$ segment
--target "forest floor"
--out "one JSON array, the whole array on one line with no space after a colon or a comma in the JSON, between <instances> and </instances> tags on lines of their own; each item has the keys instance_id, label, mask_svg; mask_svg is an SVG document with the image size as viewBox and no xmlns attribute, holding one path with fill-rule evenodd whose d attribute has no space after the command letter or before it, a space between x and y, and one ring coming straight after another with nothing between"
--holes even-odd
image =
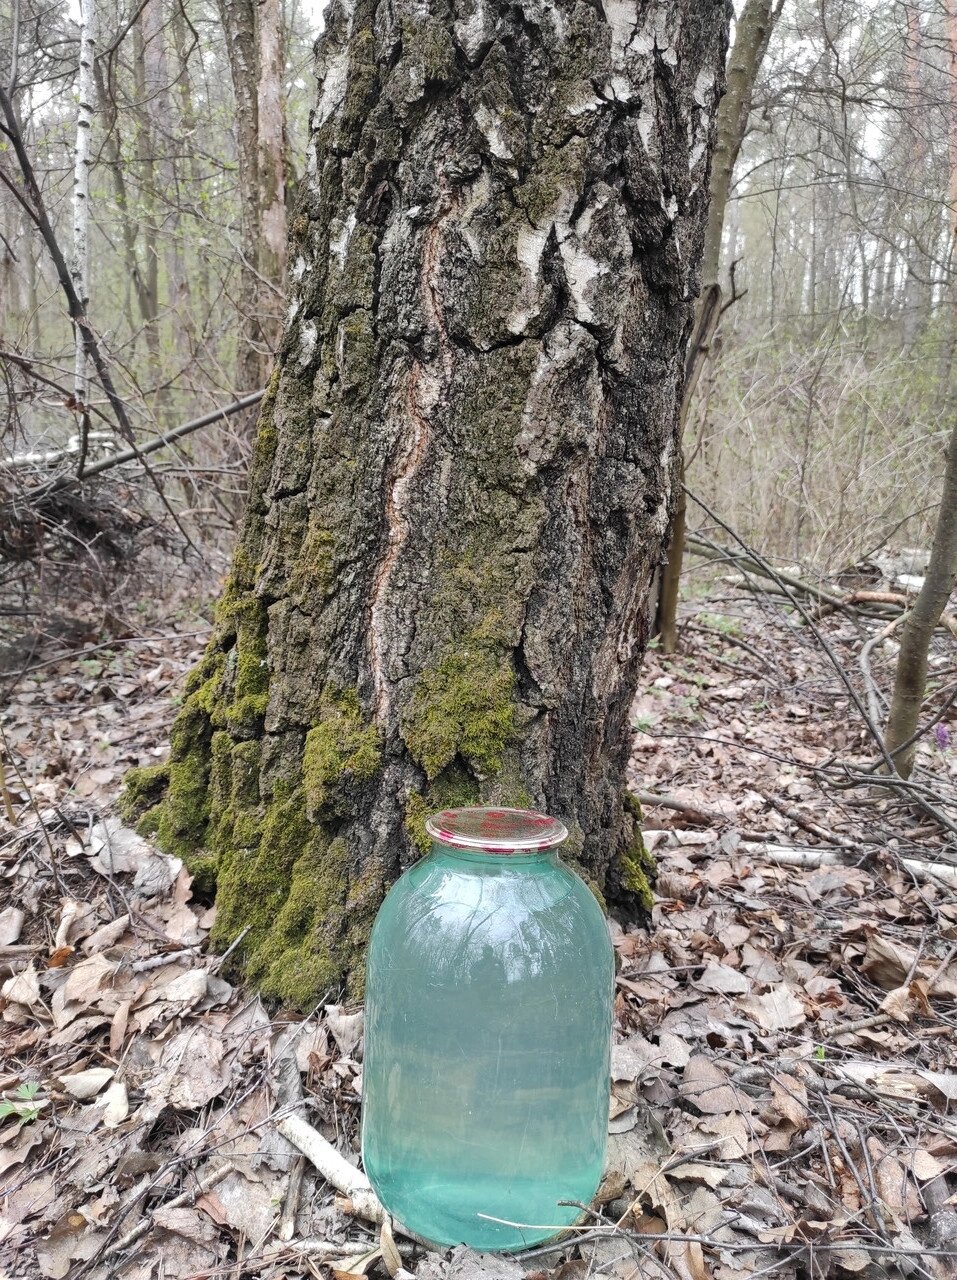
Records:
<instances>
[{"instance_id":1,"label":"forest floor","mask_svg":"<svg viewBox=\"0 0 957 1280\"><path fill-rule=\"evenodd\" d=\"M614 930L619 959L609 1168L591 1222L571 1241L516 1257L424 1253L364 1225L275 1130L278 1116L296 1110L355 1161L361 1089L362 1013L331 1002L307 1017L272 1008L220 977L222 959L204 950L212 909L192 899L187 871L123 828L111 811L125 769L162 758L175 692L204 645L202 625L52 658L20 679L2 718L8 785L18 822L5 827L0 852L0 1278L210 1280L368 1274L425 1280L585 1280L590 1277L728 1280L751 1277L910 1276L944 1280L957 1274L957 893L953 877L957 760L946 715L921 746L916 791L893 790L860 778L876 757L841 679L808 630L771 602L738 597L727 583L687 608L680 655L649 655L634 712L633 788L645 795L646 839L660 866L652 930ZM878 702L892 672L891 641L873 648L866 678L858 655L885 622L835 615L819 622L854 688ZM936 707L954 670L954 641L946 636L933 660Z\"/></svg>"}]
</instances>

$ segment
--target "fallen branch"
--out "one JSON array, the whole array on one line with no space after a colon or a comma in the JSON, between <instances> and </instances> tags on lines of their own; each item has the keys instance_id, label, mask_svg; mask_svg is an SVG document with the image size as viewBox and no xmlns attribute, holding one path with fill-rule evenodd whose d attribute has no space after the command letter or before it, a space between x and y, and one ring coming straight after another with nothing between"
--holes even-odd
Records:
<instances>
[{"instance_id":1,"label":"fallen branch","mask_svg":"<svg viewBox=\"0 0 957 1280\"><path fill-rule=\"evenodd\" d=\"M327 1182L348 1197L355 1215L379 1225L387 1215L365 1175L348 1161L314 1128L298 1115L290 1113L277 1121L276 1129L308 1159Z\"/></svg>"},{"instance_id":2,"label":"fallen branch","mask_svg":"<svg viewBox=\"0 0 957 1280\"><path fill-rule=\"evenodd\" d=\"M839 851L798 846L780 846L747 842L742 842L738 849L752 856L764 858L778 865L812 869L834 865L847 865L849 851ZM957 865L946 863L933 863L917 859L901 857L899 861L902 867L917 878L957 891Z\"/></svg>"},{"instance_id":3,"label":"fallen branch","mask_svg":"<svg viewBox=\"0 0 957 1280\"><path fill-rule=\"evenodd\" d=\"M72 474L62 476L27 491L19 497L20 502L30 502L79 484L113 467L137 460L162 448L202 428L229 417L260 402L265 394L265 389L251 393L230 404L182 424L147 444L112 454L98 462L87 466L82 477Z\"/></svg>"}]
</instances>

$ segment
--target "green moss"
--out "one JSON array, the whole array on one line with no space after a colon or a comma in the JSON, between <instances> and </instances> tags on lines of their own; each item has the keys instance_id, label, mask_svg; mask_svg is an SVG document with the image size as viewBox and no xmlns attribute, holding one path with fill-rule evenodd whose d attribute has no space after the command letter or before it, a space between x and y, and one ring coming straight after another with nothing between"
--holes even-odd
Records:
<instances>
[{"instance_id":1,"label":"green moss","mask_svg":"<svg viewBox=\"0 0 957 1280\"><path fill-rule=\"evenodd\" d=\"M134 768L127 772L124 782L124 788L118 802L118 809L124 820L130 823L137 823L145 812L154 807L161 801L169 782L169 765L163 764Z\"/></svg>"},{"instance_id":2,"label":"green moss","mask_svg":"<svg viewBox=\"0 0 957 1280\"><path fill-rule=\"evenodd\" d=\"M331 530L318 522L318 513L310 509L306 534L289 578L289 591L298 597L302 608L306 609L322 602L330 593L334 580L334 536Z\"/></svg>"},{"instance_id":3,"label":"green moss","mask_svg":"<svg viewBox=\"0 0 957 1280\"><path fill-rule=\"evenodd\" d=\"M432 781L459 755L484 777L502 769L505 751L514 733L514 670L477 631L465 639L462 649L451 651L434 667L426 670L419 676L403 725L403 736L410 751Z\"/></svg>"},{"instance_id":4,"label":"green moss","mask_svg":"<svg viewBox=\"0 0 957 1280\"><path fill-rule=\"evenodd\" d=\"M424 793L413 793L406 802L404 822L410 842L415 850L422 854L429 853L432 841L425 828L426 818L431 814L449 808L470 807L480 803L481 797L479 783L460 766L452 765L430 784Z\"/></svg>"},{"instance_id":5,"label":"green moss","mask_svg":"<svg viewBox=\"0 0 957 1280\"><path fill-rule=\"evenodd\" d=\"M381 761L381 742L378 729L372 722L364 723L356 689L350 689L323 697L319 721L306 735L303 757L303 781L309 816L314 817L336 807L335 803L343 788L353 782L369 779L378 771Z\"/></svg>"},{"instance_id":6,"label":"green moss","mask_svg":"<svg viewBox=\"0 0 957 1280\"><path fill-rule=\"evenodd\" d=\"M632 816L633 827L630 842L625 852L619 859L619 877L622 888L637 898L642 908L650 913L654 903L653 883L656 870L656 861L645 845L641 832L642 812L640 804L634 796L626 792L625 801L626 807Z\"/></svg>"}]
</instances>

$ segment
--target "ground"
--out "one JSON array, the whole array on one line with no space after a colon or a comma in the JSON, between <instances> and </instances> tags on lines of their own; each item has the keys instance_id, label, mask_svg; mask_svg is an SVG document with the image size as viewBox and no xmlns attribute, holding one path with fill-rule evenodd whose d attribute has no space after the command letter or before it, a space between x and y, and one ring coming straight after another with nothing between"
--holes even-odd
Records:
<instances>
[{"instance_id":1,"label":"ground","mask_svg":"<svg viewBox=\"0 0 957 1280\"><path fill-rule=\"evenodd\" d=\"M416 1253L400 1239L402 1269L424 1280L643 1278L953 1276L957 1155L957 886L948 877L957 766L945 717L923 745L914 793L879 787L860 774L875 758L846 691L808 629L776 605L715 581L686 613L682 652L672 659L650 654L634 713L633 789L643 798L645 837L660 863L651 931L612 929L619 960L609 1170L589 1222L575 1242L517 1259ZM113 805L125 769L161 761L175 696L203 648L204 626L188 623L99 649L51 656L19 682L2 719L9 795L18 819L0 846L0 1037L3 1047L0 1118L0 1276L102 1280L322 1276L331 1263L337 1276L396 1272L395 1255L313 1176L274 1128L278 1115L297 1109L354 1160L361 1091L362 1015L329 991L310 1015L268 1006L227 979L230 962L204 949L215 915L180 865L122 827ZM891 673L889 643L873 650L866 679L858 655L882 622L835 614L819 621L854 687L879 699ZM949 637L934 658L938 706L955 663Z\"/></svg>"}]
</instances>

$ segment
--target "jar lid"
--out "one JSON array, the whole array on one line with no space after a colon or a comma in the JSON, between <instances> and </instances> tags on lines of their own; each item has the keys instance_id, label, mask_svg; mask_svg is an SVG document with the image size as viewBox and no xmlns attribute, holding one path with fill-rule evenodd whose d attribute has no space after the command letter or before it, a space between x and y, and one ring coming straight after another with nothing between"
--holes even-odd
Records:
<instances>
[{"instance_id":1,"label":"jar lid","mask_svg":"<svg viewBox=\"0 0 957 1280\"><path fill-rule=\"evenodd\" d=\"M427 817L425 827L430 836L445 845L503 855L546 849L560 845L568 836L567 827L557 819L535 811L509 808L476 807L445 810Z\"/></svg>"}]
</instances>

